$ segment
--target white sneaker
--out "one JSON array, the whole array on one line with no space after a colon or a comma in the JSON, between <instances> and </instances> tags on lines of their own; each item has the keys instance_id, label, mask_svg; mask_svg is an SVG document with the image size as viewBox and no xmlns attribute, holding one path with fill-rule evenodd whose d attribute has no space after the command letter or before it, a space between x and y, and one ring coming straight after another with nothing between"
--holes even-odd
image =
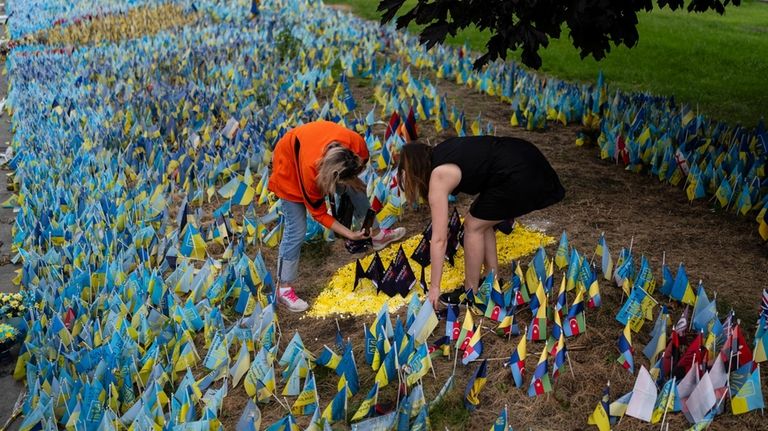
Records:
<instances>
[{"instance_id":1,"label":"white sneaker","mask_svg":"<svg viewBox=\"0 0 768 431\"><path fill-rule=\"evenodd\" d=\"M293 287L289 287L285 288L280 288L278 295L278 303L286 307L289 311L296 312L302 312L308 309L309 306L307 302L298 297Z\"/></svg>"},{"instance_id":2,"label":"white sneaker","mask_svg":"<svg viewBox=\"0 0 768 431\"><path fill-rule=\"evenodd\" d=\"M377 251L381 250L391 243L401 240L406 234L406 229L403 227L399 227L394 229L381 229L377 235L372 238L373 249Z\"/></svg>"}]
</instances>

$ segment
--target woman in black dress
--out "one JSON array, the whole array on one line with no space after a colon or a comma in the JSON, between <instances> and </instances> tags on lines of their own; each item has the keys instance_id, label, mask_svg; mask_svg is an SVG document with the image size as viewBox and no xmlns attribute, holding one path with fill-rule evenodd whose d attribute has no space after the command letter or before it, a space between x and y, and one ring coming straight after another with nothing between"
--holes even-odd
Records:
<instances>
[{"instance_id":1,"label":"woman in black dress","mask_svg":"<svg viewBox=\"0 0 768 431\"><path fill-rule=\"evenodd\" d=\"M475 136L451 138L434 147L419 143L406 144L402 149L398 169L398 182L408 201L417 202L423 199L429 203L432 222L432 235L430 243L431 277L428 298L435 306L439 297L443 264L447 243L449 213L448 208L448 196L463 193L476 196L464 221L465 290L475 294L483 263L486 270L498 274L498 266L494 226L503 221L511 221L515 218L558 202L563 199L565 192L555 172L540 151L530 142L512 137Z\"/></svg>"}]
</instances>

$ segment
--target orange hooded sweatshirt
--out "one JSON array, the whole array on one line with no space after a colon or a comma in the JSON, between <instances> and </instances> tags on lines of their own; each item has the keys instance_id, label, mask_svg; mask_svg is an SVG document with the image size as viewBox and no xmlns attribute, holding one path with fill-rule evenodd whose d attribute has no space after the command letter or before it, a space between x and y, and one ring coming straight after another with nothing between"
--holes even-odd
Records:
<instances>
[{"instance_id":1,"label":"orange hooded sweatshirt","mask_svg":"<svg viewBox=\"0 0 768 431\"><path fill-rule=\"evenodd\" d=\"M369 156L365 141L359 134L336 123L321 120L305 124L289 130L277 143L274 150L272 162L272 172L269 179L268 189L281 199L293 202L303 202L313 218L326 228L330 228L335 219L329 214L324 198L316 183L318 171L317 164L329 144L336 142L352 151L366 162Z\"/></svg>"}]
</instances>

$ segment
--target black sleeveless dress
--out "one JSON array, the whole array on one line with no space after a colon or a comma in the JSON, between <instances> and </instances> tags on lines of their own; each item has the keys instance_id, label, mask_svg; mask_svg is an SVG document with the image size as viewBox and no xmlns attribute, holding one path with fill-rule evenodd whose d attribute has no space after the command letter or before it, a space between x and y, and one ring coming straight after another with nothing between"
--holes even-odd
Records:
<instances>
[{"instance_id":1,"label":"black sleeveless dress","mask_svg":"<svg viewBox=\"0 0 768 431\"><path fill-rule=\"evenodd\" d=\"M541 152L532 143L518 138L487 136L451 138L434 147L432 153L432 168L445 164L455 164L460 168L462 175L461 181L451 194L465 193L478 196L473 202L469 211L472 216L485 220L510 220L536 210L547 207L562 200L566 193L556 173Z\"/></svg>"}]
</instances>

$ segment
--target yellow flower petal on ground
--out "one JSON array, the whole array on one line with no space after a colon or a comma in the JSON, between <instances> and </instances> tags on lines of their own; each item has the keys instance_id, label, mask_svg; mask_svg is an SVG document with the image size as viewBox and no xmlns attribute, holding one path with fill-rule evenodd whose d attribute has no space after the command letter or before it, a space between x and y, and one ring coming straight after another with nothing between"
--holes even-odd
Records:
<instances>
[{"instance_id":1,"label":"yellow flower petal on ground","mask_svg":"<svg viewBox=\"0 0 768 431\"><path fill-rule=\"evenodd\" d=\"M376 314L387 301L391 313L407 303L407 299L397 296L390 298L383 293L377 295L375 287L367 280L362 280L353 293L355 273L355 262L351 262L337 271L312 305L307 316L316 318L334 315L357 315ZM504 268L514 260L532 253L540 246L545 246L553 243L555 239L540 232L517 224L511 236L497 233L497 245L499 265ZM464 270L463 249L460 249L455 258L455 266L444 265L442 288L449 291L454 289L464 282ZM401 244L407 256L411 255L421 239L421 233L409 238L400 244L393 244L379 252L384 265L388 266L395 256ZM411 260L410 264L417 278L420 276L421 265ZM371 254L361 259L362 267L367 268L374 255ZM426 273L427 284L429 282L429 269Z\"/></svg>"}]
</instances>

